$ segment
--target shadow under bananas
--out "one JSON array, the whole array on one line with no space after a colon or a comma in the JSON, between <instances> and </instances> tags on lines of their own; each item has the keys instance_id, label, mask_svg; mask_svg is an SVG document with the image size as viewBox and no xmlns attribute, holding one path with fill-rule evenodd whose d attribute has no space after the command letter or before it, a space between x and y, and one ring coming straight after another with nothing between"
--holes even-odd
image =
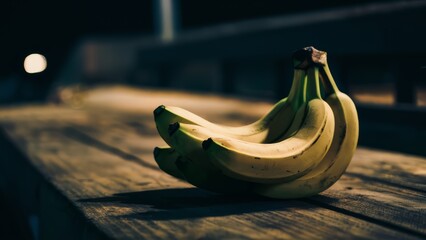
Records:
<instances>
[{"instance_id":1,"label":"shadow under bananas","mask_svg":"<svg viewBox=\"0 0 426 240\"><path fill-rule=\"evenodd\" d=\"M294 211L294 210L319 208L319 207L302 201L290 200L277 200L254 196L236 196L216 194L196 188L172 188L166 189L149 190L137 192L118 193L111 196L78 200L79 202L90 203L108 203L114 205L122 205L135 204L140 205L145 208L142 210L136 208L136 213L115 216L119 218L133 218L143 220L170 220L187 219L226 216L269 211Z\"/></svg>"}]
</instances>

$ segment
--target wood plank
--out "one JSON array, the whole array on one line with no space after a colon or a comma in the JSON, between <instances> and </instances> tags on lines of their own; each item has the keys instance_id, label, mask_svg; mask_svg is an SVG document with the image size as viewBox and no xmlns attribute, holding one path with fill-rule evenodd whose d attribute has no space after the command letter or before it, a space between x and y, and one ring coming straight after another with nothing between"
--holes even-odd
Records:
<instances>
[{"instance_id":1,"label":"wood plank","mask_svg":"<svg viewBox=\"0 0 426 240\"><path fill-rule=\"evenodd\" d=\"M421 193L425 188L424 176L414 174L420 169L424 169L425 160L421 158L386 152L378 152L360 148L355 157L344 178L346 181L341 181L329 191L328 197L343 199L339 204L334 204L325 198L319 198L324 201L317 204L325 204L330 207L338 207L343 210L352 212L380 221L384 224L394 224L403 226L402 230L411 231L415 234L425 234L424 218L425 212L421 205L425 197ZM79 140L91 143L96 146L107 150L106 146L111 146L115 149L120 149L122 156L138 156L139 160L144 159L155 166L152 156L152 148L164 143L155 136L155 129L152 121L142 120L149 119L148 115L141 115L140 121L130 120L126 118L116 120L118 121L102 120L94 114L90 116L96 124L87 123L70 129L75 132L73 136L79 136ZM230 115L222 115L217 121L228 122ZM383 204L374 196L383 191L388 195L380 197ZM346 195L349 189L364 189L361 193L353 191ZM374 211L378 209L388 209L383 213ZM405 202L405 204L393 206L397 203ZM402 216L395 219L396 213ZM364 211L371 208L373 211ZM360 203L362 196L364 202ZM342 190L345 194L339 194ZM374 183L369 184L366 180ZM335 191L332 189L340 189ZM119 123L124 122L128 124Z\"/></svg>"},{"instance_id":2,"label":"wood plank","mask_svg":"<svg viewBox=\"0 0 426 240\"><path fill-rule=\"evenodd\" d=\"M410 189L421 192L426 193L426 159L422 157L394 152L382 151L376 149L360 148L357 153L357 160L360 164L352 165L350 166L349 171L353 176L359 176L365 178L373 178L376 180L384 181Z\"/></svg>"},{"instance_id":3,"label":"wood plank","mask_svg":"<svg viewBox=\"0 0 426 240\"><path fill-rule=\"evenodd\" d=\"M308 203L353 216L387 227L393 228L417 236L424 236L425 223L424 198L425 180L424 176L425 162L423 158L360 148L357 152L346 174L337 184L320 196L310 199ZM115 107L110 106L111 102L104 103L108 92L102 91L96 94L90 93L88 104L81 110L74 110L55 106L41 107L33 106L0 110L0 120L5 128L10 129L17 124L26 124L32 118L60 130L61 134L72 140L76 141L106 153L155 171L156 166L152 158L152 148L163 143L156 135L150 107L161 104L161 94L155 95L142 96L137 92L125 101L115 101ZM228 107L218 115L216 110L206 113L205 102L197 100L197 104L193 104L195 99L200 100L200 96L193 96L192 101L181 101L188 96L179 94L171 96L168 101L192 107L198 113L204 114L214 121L228 123L232 118L236 122L248 122L255 118L268 109L269 104L262 104L250 103L251 108L247 107L247 101L230 100L226 102ZM221 106L219 98L212 96L207 105L212 106L216 109ZM40 141L50 141L50 137L40 133L43 131L34 131L35 136ZM136 102L145 102L155 96L157 100L151 100L141 108ZM116 93L116 100L122 99L123 93L120 89ZM254 106L258 110L254 113L248 111ZM132 104L127 106L126 102L131 100ZM169 177L163 173L165 178ZM236 121L235 116L239 117Z\"/></svg>"},{"instance_id":4,"label":"wood plank","mask_svg":"<svg viewBox=\"0 0 426 240\"><path fill-rule=\"evenodd\" d=\"M424 166L424 160L423 158L397 153L391 153L383 151L375 151L362 150L359 155L364 164L359 164L349 170L355 174L371 177L377 179L385 179L390 182L409 188L425 191L426 187L426 176L418 166ZM216 122L227 123L232 124L231 120L246 123L261 116L270 106L264 104L252 106L253 108L262 109L253 114L248 117L249 108L247 106L243 107L241 105L234 105L234 107L240 106L238 108L240 112L232 115L232 110L226 110L220 114L210 113L209 119ZM139 118L127 119L127 116L123 119L117 119L117 122L125 122L131 125L139 125L135 127L137 131L143 131L143 128L150 128L150 134L154 133L153 125L153 121L150 116L142 117L146 114L141 113ZM372 158L381 158L387 160L373 161L369 162L369 155L370 153ZM192 107L198 110L196 112L202 115L206 115L206 111L195 107ZM404 164L400 164L399 161L402 157L403 159ZM402 173L398 170L401 168L406 170ZM238 120L235 120L235 114L239 116ZM217 99L212 99L209 101L217 101ZM123 147L126 148L127 144L123 144ZM157 141L153 146L161 142ZM90 131L88 128L84 130ZM119 133L116 135L124 135ZM203 105L201 102L199 105ZM376 164L373 166L370 164Z\"/></svg>"},{"instance_id":5,"label":"wood plank","mask_svg":"<svg viewBox=\"0 0 426 240\"><path fill-rule=\"evenodd\" d=\"M139 90L118 86L111 87L100 87L85 93L85 102L83 110L75 110L63 108L55 108L55 106L41 107L27 107L4 109L0 109L0 120L11 118L17 121L33 118L53 119L64 122L70 121L88 122L88 115L75 113L85 110L94 113L89 117L98 123L115 119L119 122L126 122L135 125L140 125L135 127L137 131L144 131L142 127L151 128L146 124L153 124L152 111L157 106L161 104L174 105L184 107L213 121L224 123L228 123L232 125L250 122L267 112L271 105L267 102L250 101L231 98L221 98L217 96L183 93L167 91L158 91ZM353 168L354 174L365 177L381 179L409 188L425 191L426 187L426 178L422 168L417 168L424 160L412 156L390 153L382 155L386 152L371 155L380 158L384 156L387 161L374 161L370 164L368 155L361 158L367 164L360 164ZM407 164L398 164L399 158L407 158ZM404 174L399 173L399 168L405 168ZM52 108L60 112L52 114ZM373 167L372 163L378 165Z\"/></svg>"},{"instance_id":6,"label":"wood plank","mask_svg":"<svg viewBox=\"0 0 426 240\"><path fill-rule=\"evenodd\" d=\"M418 236L426 237L426 195L423 193L393 186L386 183L373 180L354 177L350 174L345 174L336 184L326 191L317 196L310 198L308 202L344 213L362 218L372 222L376 222L382 225ZM359 163L355 160L354 165Z\"/></svg>"},{"instance_id":7,"label":"wood plank","mask_svg":"<svg viewBox=\"0 0 426 240\"><path fill-rule=\"evenodd\" d=\"M340 181L319 197L314 198L314 203L322 206L337 207L343 211L358 214L374 221L378 221L382 224L389 225L419 236L426 236L426 196L422 190L410 185L410 180L417 180L416 176L411 173L416 169L426 169L426 160L419 157L412 157L400 154L395 154L359 148L356 153L348 171ZM75 130L85 135L90 135L91 139L96 139L104 144L117 147L127 153L138 156L150 164L155 164L152 155L152 149L164 142L157 136L153 123L140 123L143 129L150 129L149 144L141 144L146 137L146 133L138 134L134 127L116 122L105 122L95 125L89 122L83 126L75 126ZM417 183L419 187L425 186L425 181ZM123 138L117 139L118 136L124 136Z\"/></svg>"},{"instance_id":8,"label":"wood plank","mask_svg":"<svg viewBox=\"0 0 426 240\"><path fill-rule=\"evenodd\" d=\"M331 210L300 201L277 201L266 199L239 197L228 197L209 193L189 186L183 182L177 181L157 170L124 160L120 157L98 149L69 137L66 133L68 126L47 121L34 121L30 118L26 124L8 122L7 135L14 141L21 151L26 153L30 161L49 183L40 192L46 202L52 195L67 198L70 202L61 207L62 211L51 211L49 216L59 223L65 221L61 215L65 212L72 220L82 216L108 236L119 239L152 238L150 239L171 238L279 238L283 239L352 238L416 239L416 236L410 235ZM42 236L53 237L69 227L68 231L85 238L93 233L86 235L82 230L90 228L75 224L55 224L59 231L46 231L46 225Z\"/></svg>"},{"instance_id":9,"label":"wood plank","mask_svg":"<svg viewBox=\"0 0 426 240\"><path fill-rule=\"evenodd\" d=\"M351 165L347 171L354 176L373 179L376 181L385 181L392 184L416 191L426 192L426 162L424 158L412 155L366 148L360 147L356 153L355 157L359 163L355 165ZM162 140L157 137L153 119L147 116L139 115L137 119L128 117L120 118L116 118L113 122L106 120L102 124L102 120L96 118L96 125L87 123L83 123L79 128L82 132L93 132L95 138L106 138L107 143L112 143L116 140L119 140L120 148L130 153L136 153L143 148L145 153L151 154L150 148L164 144ZM228 113L223 115L211 115L211 120L217 122L227 123L233 116ZM151 140L149 146L137 146L138 137L148 137L148 134ZM239 119L245 123L250 122L251 117L245 118L242 112ZM103 130L108 128L108 134Z\"/></svg>"}]
</instances>

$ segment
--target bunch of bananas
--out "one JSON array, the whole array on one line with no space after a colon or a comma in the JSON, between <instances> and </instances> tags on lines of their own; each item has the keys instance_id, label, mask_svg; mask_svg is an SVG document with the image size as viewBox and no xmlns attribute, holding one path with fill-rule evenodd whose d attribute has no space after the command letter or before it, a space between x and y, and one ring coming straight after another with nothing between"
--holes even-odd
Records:
<instances>
[{"instance_id":1,"label":"bunch of bananas","mask_svg":"<svg viewBox=\"0 0 426 240\"><path fill-rule=\"evenodd\" d=\"M276 103L268 113L254 123L245 126L233 127L216 124L181 108L170 106L160 106L153 112L158 132L169 146L154 148L154 157L161 170L175 177L184 180L197 187L211 191L229 194L249 194L253 193L268 197L284 199L308 197L324 191L336 182L344 172L349 164L356 149L358 138L358 118L355 106L350 97L339 91L328 66L325 52L317 50L311 46L297 51L293 54L294 72L293 82L288 96Z\"/></svg>"}]
</instances>

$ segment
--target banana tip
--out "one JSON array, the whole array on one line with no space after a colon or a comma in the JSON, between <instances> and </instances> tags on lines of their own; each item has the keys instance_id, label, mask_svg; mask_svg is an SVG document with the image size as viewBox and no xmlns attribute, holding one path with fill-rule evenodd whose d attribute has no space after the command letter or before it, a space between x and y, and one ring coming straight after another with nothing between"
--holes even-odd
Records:
<instances>
[{"instance_id":1,"label":"banana tip","mask_svg":"<svg viewBox=\"0 0 426 240\"><path fill-rule=\"evenodd\" d=\"M168 130L169 136L171 136L178 130L180 126L179 122L175 122L175 123L169 125Z\"/></svg>"},{"instance_id":2,"label":"banana tip","mask_svg":"<svg viewBox=\"0 0 426 240\"><path fill-rule=\"evenodd\" d=\"M158 116L159 115L164 111L166 107L163 105L162 105L158 107L153 111L154 115L154 116Z\"/></svg>"},{"instance_id":3,"label":"banana tip","mask_svg":"<svg viewBox=\"0 0 426 240\"><path fill-rule=\"evenodd\" d=\"M155 147L153 153L153 154L155 158L159 155L159 151L160 152L158 147Z\"/></svg>"},{"instance_id":4,"label":"banana tip","mask_svg":"<svg viewBox=\"0 0 426 240\"><path fill-rule=\"evenodd\" d=\"M208 139L202 142L202 148L205 150L207 150L209 147L213 142L214 141L210 138L208 138Z\"/></svg>"}]
</instances>

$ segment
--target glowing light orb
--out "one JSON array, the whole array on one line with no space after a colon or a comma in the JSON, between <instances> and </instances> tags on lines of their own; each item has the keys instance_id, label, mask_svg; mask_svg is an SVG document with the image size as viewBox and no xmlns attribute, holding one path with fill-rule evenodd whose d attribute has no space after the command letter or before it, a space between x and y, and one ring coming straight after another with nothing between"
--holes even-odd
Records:
<instances>
[{"instance_id":1,"label":"glowing light orb","mask_svg":"<svg viewBox=\"0 0 426 240\"><path fill-rule=\"evenodd\" d=\"M27 56L24 61L24 68L27 73L37 73L41 72L45 70L47 66L47 62L45 57L43 55L34 53Z\"/></svg>"}]
</instances>

